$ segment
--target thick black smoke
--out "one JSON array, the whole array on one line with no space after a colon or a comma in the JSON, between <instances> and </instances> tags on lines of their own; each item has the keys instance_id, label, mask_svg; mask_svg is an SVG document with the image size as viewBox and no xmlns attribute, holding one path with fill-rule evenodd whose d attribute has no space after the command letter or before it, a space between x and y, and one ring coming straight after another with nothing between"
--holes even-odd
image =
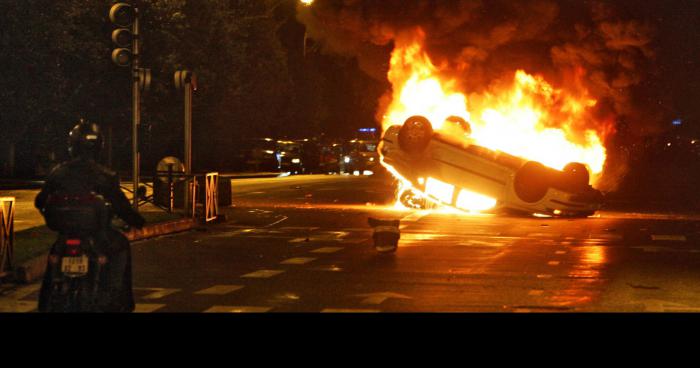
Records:
<instances>
[{"instance_id":1,"label":"thick black smoke","mask_svg":"<svg viewBox=\"0 0 700 368\"><path fill-rule=\"evenodd\" d=\"M392 45L420 28L425 34L425 44L428 54L441 71L459 80L465 93L478 93L504 77L512 77L514 71L520 68L531 74L540 74L555 87L579 84L598 100L595 113L598 117L589 124L614 124L607 126L588 126L610 133L606 138L609 157L604 181L598 185L603 189L613 189L625 169L625 158L612 143L615 133L615 122L625 121L639 132L654 133L658 115L647 103L642 102L641 93L635 89L644 83L654 61L654 52L652 48L653 28L645 21L625 19L623 11L614 4L598 1L576 1L534 0L530 1L488 0L316 0L311 7L299 6L298 18L306 25L309 37L322 43L328 51L356 57L364 71L379 80L386 80Z\"/></svg>"}]
</instances>

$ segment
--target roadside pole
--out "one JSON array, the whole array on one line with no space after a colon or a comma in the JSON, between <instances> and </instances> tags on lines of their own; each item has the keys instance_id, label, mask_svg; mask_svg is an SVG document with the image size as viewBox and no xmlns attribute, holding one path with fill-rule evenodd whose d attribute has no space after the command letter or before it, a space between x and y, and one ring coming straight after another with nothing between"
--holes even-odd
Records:
<instances>
[{"instance_id":1,"label":"roadside pole","mask_svg":"<svg viewBox=\"0 0 700 368\"><path fill-rule=\"evenodd\" d=\"M110 9L109 14L110 21L118 27L112 33L112 41L118 46L112 52L112 61L119 67L130 67L132 82L132 165L133 195L133 207L138 211L139 200L138 196L140 163L140 156L138 144L140 121L140 99L141 91L148 89L150 82L150 69L139 69L140 59L140 41L139 18L139 10L137 6L117 1Z\"/></svg>"},{"instance_id":2,"label":"roadside pole","mask_svg":"<svg viewBox=\"0 0 700 368\"><path fill-rule=\"evenodd\" d=\"M194 216L194 201L196 197L196 189L197 183L192 177L192 105L193 93L196 89L196 77L194 73L188 70L177 70L174 75L174 83L177 90L184 90L184 158L185 174L192 182L185 186L184 207L186 214Z\"/></svg>"},{"instance_id":3,"label":"roadside pole","mask_svg":"<svg viewBox=\"0 0 700 368\"><path fill-rule=\"evenodd\" d=\"M132 110L133 114L132 119L132 153L133 163L132 167L133 187L133 208L138 211L139 201L138 197L140 156L138 146L138 133L140 122L140 97L139 74L139 19L138 8L134 6L135 18L132 26L133 40L133 57L132 80Z\"/></svg>"}]
</instances>

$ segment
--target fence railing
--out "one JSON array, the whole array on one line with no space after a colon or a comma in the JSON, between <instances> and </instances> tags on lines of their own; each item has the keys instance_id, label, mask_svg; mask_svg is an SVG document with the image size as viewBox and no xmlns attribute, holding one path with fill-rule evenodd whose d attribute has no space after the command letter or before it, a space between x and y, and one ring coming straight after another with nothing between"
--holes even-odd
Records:
<instances>
[{"instance_id":1,"label":"fence railing","mask_svg":"<svg viewBox=\"0 0 700 368\"><path fill-rule=\"evenodd\" d=\"M15 199L14 197L0 197L0 277L3 277L12 271L13 265L14 243L14 221Z\"/></svg>"}]
</instances>

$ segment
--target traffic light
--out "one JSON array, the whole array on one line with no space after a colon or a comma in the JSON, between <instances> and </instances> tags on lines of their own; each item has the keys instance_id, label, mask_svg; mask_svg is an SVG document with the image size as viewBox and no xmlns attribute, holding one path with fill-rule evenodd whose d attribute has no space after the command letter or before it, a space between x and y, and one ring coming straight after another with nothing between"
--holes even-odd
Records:
<instances>
[{"instance_id":1,"label":"traffic light","mask_svg":"<svg viewBox=\"0 0 700 368\"><path fill-rule=\"evenodd\" d=\"M150 88L152 77L151 69L138 68L138 81L139 87L141 91L148 91Z\"/></svg>"},{"instance_id":2,"label":"traffic light","mask_svg":"<svg viewBox=\"0 0 700 368\"><path fill-rule=\"evenodd\" d=\"M128 28L132 26L136 18L136 12L132 5L125 3L116 3L111 8L109 14L110 21L119 28L115 29L112 34L112 39L117 47L112 52L112 60L116 65L124 67L131 65L133 61L134 55L132 51L134 39L134 33Z\"/></svg>"},{"instance_id":3,"label":"traffic light","mask_svg":"<svg viewBox=\"0 0 700 368\"><path fill-rule=\"evenodd\" d=\"M181 90L185 88L185 84L189 83L192 85L192 89L195 90L197 89L196 84L196 76L194 72L187 70L179 70L174 73L174 84L176 89Z\"/></svg>"}]
</instances>

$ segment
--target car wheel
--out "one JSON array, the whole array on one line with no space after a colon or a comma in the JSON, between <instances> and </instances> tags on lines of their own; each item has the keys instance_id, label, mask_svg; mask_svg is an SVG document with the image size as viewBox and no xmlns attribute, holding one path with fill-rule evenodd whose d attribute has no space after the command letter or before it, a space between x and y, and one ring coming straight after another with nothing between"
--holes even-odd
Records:
<instances>
[{"instance_id":1,"label":"car wheel","mask_svg":"<svg viewBox=\"0 0 700 368\"><path fill-rule=\"evenodd\" d=\"M514 189L517 196L524 202L533 203L537 202L544 197L549 187L549 180L547 170L541 163L533 161L529 161L519 169L515 176L514 183Z\"/></svg>"},{"instance_id":2,"label":"car wheel","mask_svg":"<svg viewBox=\"0 0 700 368\"><path fill-rule=\"evenodd\" d=\"M399 146L401 149L411 154L417 154L423 152L429 143L433 133L432 125L428 119L422 116L412 116L405 121L398 134Z\"/></svg>"},{"instance_id":3,"label":"car wheel","mask_svg":"<svg viewBox=\"0 0 700 368\"><path fill-rule=\"evenodd\" d=\"M572 190L577 192L585 189L589 185L590 175L588 170L584 164L580 163L573 162L566 165L563 170L564 174L564 179L568 185Z\"/></svg>"}]
</instances>

